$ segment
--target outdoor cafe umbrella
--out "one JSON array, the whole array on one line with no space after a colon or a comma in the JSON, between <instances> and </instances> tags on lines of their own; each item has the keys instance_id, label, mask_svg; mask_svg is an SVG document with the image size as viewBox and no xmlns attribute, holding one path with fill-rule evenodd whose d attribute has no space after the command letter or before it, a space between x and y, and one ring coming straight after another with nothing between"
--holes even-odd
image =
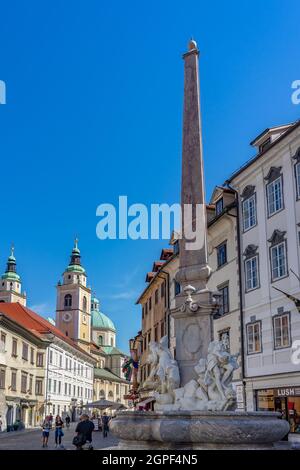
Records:
<instances>
[{"instance_id":1,"label":"outdoor cafe umbrella","mask_svg":"<svg viewBox=\"0 0 300 470\"><path fill-rule=\"evenodd\" d=\"M100 400L89 403L88 403L83 407L88 408L95 408L102 409L112 408L114 409L125 408L123 404L104 399L100 399Z\"/></svg>"}]
</instances>

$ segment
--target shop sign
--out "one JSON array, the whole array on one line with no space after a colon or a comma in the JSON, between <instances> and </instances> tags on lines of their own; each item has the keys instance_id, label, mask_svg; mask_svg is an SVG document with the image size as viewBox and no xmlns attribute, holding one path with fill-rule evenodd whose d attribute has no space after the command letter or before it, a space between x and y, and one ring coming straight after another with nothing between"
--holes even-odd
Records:
<instances>
[{"instance_id":1,"label":"shop sign","mask_svg":"<svg viewBox=\"0 0 300 470\"><path fill-rule=\"evenodd\" d=\"M274 395L277 397L285 397L300 396L300 386L298 387L289 387L274 389Z\"/></svg>"}]
</instances>

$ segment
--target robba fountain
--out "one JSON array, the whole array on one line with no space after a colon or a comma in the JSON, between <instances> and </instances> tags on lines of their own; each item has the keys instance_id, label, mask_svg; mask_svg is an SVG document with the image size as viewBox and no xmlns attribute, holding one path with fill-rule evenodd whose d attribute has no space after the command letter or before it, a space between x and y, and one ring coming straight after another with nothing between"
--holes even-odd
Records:
<instances>
[{"instance_id":1,"label":"robba fountain","mask_svg":"<svg viewBox=\"0 0 300 470\"><path fill-rule=\"evenodd\" d=\"M118 449L271 449L275 442L283 438L289 430L289 424L280 418L280 414L275 412L254 412L236 411L236 394L232 384L233 373L239 366L238 357L228 353L222 341L213 341L213 315L218 305L218 293L208 289L207 282L212 272L208 263L207 234L200 106L199 67L199 52L196 42L191 39L187 52L183 55L184 63L184 97L181 194L182 220L179 260L179 270L176 277L181 286L181 292L176 298L176 306L170 313L174 322L176 341L176 361L169 351L167 337L162 338L159 343L151 342L149 346L149 355L148 359L151 364L151 371L145 385L155 390L155 412L133 411L119 411L111 423L111 432L120 439ZM187 225L185 221L189 221L194 228L201 233L201 240L192 245L185 232Z\"/></svg>"}]
</instances>

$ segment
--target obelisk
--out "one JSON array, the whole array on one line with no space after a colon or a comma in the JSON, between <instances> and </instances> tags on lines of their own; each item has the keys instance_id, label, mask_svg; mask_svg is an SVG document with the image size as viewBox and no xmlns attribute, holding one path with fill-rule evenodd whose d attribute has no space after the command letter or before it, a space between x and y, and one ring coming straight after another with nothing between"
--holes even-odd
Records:
<instances>
[{"instance_id":1,"label":"obelisk","mask_svg":"<svg viewBox=\"0 0 300 470\"><path fill-rule=\"evenodd\" d=\"M176 359L179 366L182 386L196 376L194 369L200 358L206 357L208 346L212 338L212 314L216 307L216 299L212 292L207 288L207 282L212 271L208 263L207 236L207 223L203 166L202 134L201 123L199 73L199 51L195 40L190 40L189 49L183 56L184 62L184 97L183 120L182 167L181 192L182 224L181 231L182 237L179 242L179 270L176 277L181 286L181 292L176 298L176 307L171 313L174 323L176 342ZM196 231L197 236L193 245L191 241L189 230ZM187 228L188 222L192 226ZM189 213L190 217L185 216Z\"/></svg>"}]
</instances>

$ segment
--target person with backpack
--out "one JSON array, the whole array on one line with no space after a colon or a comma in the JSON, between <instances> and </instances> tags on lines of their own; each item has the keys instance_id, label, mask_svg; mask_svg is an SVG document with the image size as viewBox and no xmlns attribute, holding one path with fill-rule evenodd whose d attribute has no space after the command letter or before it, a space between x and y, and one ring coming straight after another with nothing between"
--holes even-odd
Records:
<instances>
[{"instance_id":1,"label":"person with backpack","mask_svg":"<svg viewBox=\"0 0 300 470\"><path fill-rule=\"evenodd\" d=\"M64 435L63 431L62 429L64 424L60 415L57 415L55 421L55 445L56 449L59 445L60 448L63 448L62 442L62 438Z\"/></svg>"},{"instance_id":2,"label":"person with backpack","mask_svg":"<svg viewBox=\"0 0 300 470\"><path fill-rule=\"evenodd\" d=\"M92 433L94 430L94 425L87 414L83 414L80 418L80 422L78 423L76 428L75 431L77 433L73 440L73 445L75 445L77 449L78 450L82 450L84 445L88 444L88 449L91 450L93 449L92 444Z\"/></svg>"}]
</instances>

